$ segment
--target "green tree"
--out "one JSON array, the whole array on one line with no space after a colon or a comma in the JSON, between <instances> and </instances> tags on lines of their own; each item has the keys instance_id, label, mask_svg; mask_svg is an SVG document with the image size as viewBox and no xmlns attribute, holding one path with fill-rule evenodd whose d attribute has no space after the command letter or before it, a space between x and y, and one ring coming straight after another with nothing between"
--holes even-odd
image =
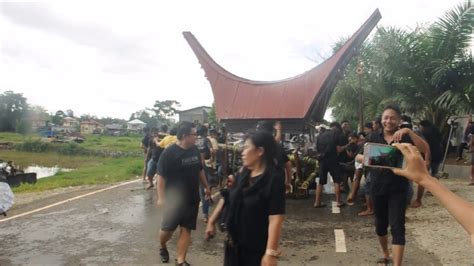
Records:
<instances>
[{"instance_id":1,"label":"green tree","mask_svg":"<svg viewBox=\"0 0 474 266\"><path fill-rule=\"evenodd\" d=\"M362 90L365 96L364 105L365 116L370 120L388 103L398 103L403 111L418 120L428 119L434 122L438 127L442 127L450 115L468 111L473 108L474 91L473 84L472 52L469 51L469 46L472 41L473 11L470 0L463 4L449 11L434 24L426 26L422 25L413 30L404 30L393 27L380 27L371 39L367 40L360 50L359 56L351 61L348 66L343 80L338 83L330 103L333 110L333 115L338 119L345 118L356 119L358 82L355 72L355 67L358 61L364 61L366 70L362 79ZM335 50L342 45L341 41L335 44Z\"/></svg>"},{"instance_id":2,"label":"green tree","mask_svg":"<svg viewBox=\"0 0 474 266\"><path fill-rule=\"evenodd\" d=\"M62 110L58 110L53 116L52 114L50 119L51 121L54 125L61 125L63 124L63 120L66 116L66 115Z\"/></svg>"},{"instance_id":3,"label":"green tree","mask_svg":"<svg viewBox=\"0 0 474 266\"><path fill-rule=\"evenodd\" d=\"M94 115L88 114L85 114L81 115L79 119L81 122L84 121L94 120L96 121L99 119Z\"/></svg>"},{"instance_id":4,"label":"green tree","mask_svg":"<svg viewBox=\"0 0 474 266\"><path fill-rule=\"evenodd\" d=\"M474 110L474 70L471 46L472 42L474 23L474 9L470 0L443 14L445 15L430 27L430 36L433 40L433 64L432 69L433 75L431 82L443 92L436 100L436 103L439 107L464 113Z\"/></svg>"},{"instance_id":5,"label":"green tree","mask_svg":"<svg viewBox=\"0 0 474 266\"><path fill-rule=\"evenodd\" d=\"M21 93L15 93L12 91L6 91L0 95L0 131L8 131L12 132L16 130L18 122L25 119L26 112L28 111L28 107L27 100Z\"/></svg>"},{"instance_id":6,"label":"green tree","mask_svg":"<svg viewBox=\"0 0 474 266\"><path fill-rule=\"evenodd\" d=\"M208 115L209 123L211 127L217 128L218 120L217 122L216 112L215 101L212 105L211 111L210 111Z\"/></svg>"},{"instance_id":7,"label":"green tree","mask_svg":"<svg viewBox=\"0 0 474 266\"><path fill-rule=\"evenodd\" d=\"M170 125L172 123L168 120L178 112L177 108L181 105L178 101L172 100L168 100L162 101L156 100L154 106L150 110L154 112L154 117L158 120L160 124L166 124Z\"/></svg>"},{"instance_id":8,"label":"green tree","mask_svg":"<svg viewBox=\"0 0 474 266\"><path fill-rule=\"evenodd\" d=\"M136 112L131 115L130 120L138 119L145 123L146 123L147 127L157 127L158 125L158 121L149 110L145 109Z\"/></svg>"}]
</instances>

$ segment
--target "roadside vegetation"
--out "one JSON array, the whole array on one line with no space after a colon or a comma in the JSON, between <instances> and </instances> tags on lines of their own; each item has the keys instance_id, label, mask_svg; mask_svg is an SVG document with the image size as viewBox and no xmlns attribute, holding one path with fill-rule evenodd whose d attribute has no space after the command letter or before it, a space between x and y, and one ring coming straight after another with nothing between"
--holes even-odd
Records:
<instances>
[{"instance_id":1,"label":"roadside vegetation","mask_svg":"<svg viewBox=\"0 0 474 266\"><path fill-rule=\"evenodd\" d=\"M47 167L56 167L75 170L68 172L60 172L54 176L39 179L35 185L24 184L13 189L14 193L27 192L36 192L63 187L102 184L109 184L131 179L141 174L143 163L140 146L141 136L124 137L102 136L88 136L83 143L51 143L42 141L38 136L29 135L25 136L15 133L1 132L0 137L0 142L13 143L13 150L0 150L0 159L14 161L15 165L19 166L23 169L29 166L36 165Z\"/></svg>"}]
</instances>

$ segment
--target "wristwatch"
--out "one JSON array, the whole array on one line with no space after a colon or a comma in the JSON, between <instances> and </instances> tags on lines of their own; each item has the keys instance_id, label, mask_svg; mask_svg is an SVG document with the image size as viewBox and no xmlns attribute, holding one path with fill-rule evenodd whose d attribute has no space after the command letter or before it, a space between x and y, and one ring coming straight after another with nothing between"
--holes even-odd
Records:
<instances>
[{"instance_id":1,"label":"wristwatch","mask_svg":"<svg viewBox=\"0 0 474 266\"><path fill-rule=\"evenodd\" d=\"M270 256L275 257L277 258L281 256L282 252L280 251L270 249L266 249L266 250L265 254Z\"/></svg>"}]
</instances>

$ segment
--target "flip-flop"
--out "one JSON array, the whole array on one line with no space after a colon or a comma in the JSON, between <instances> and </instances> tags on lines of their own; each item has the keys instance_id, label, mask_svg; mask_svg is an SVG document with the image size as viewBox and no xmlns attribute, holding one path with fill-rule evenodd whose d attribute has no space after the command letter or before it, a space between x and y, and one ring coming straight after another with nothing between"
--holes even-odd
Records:
<instances>
[{"instance_id":1,"label":"flip-flop","mask_svg":"<svg viewBox=\"0 0 474 266\"><path fill-rule=\"evenodd\" d=\"M325 203L321 203L318 205L313 205L313 208L322 208L326 207L326 204Z\"/></svg>"},{"instance_id":2,"label":"flip-flop","mask_svg":"<svg viewBox=\"0 0 474 266\"><path fill-rule=\"evenodd\" d=\"M392 263L392 259L390 258L381 258L377 260L377 265L391 265Z\"/></svg>"},{"instance_id":3,"label":"flip-flop","mask_svg":"<svg viewBox=\"0 0 474 266\"><path fill-rule=\"evenodd\" d=\"M347 205L350 206L354 206L355 204L354 200L349 198L347 200Z\"/></svg>"},{"instance_id":4,"label":"flip-flop","mask_svg":"<svg viewBox=\"0 0 474 266\"><path fill-rule=\"evenodd\" d=\"M365 211L358 213L359 218L360 217L364 217L373 215L373 211L372 213L366 212L368 211Z\"/></svg>"}]
</instances>

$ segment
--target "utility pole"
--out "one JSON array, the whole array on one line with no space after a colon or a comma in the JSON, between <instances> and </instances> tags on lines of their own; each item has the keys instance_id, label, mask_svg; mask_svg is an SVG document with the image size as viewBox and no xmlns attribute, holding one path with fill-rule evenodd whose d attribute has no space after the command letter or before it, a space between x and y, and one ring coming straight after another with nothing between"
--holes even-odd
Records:
<instances>
[{"instance_id":1,"label":"utility pole","mask_svg":"<svg viewBox=\"0 0 474 266\"><path fill-rule=\"evenodd\" d=\"M356 71L357 74L359 79L359 93L358 102L359 108L358 112L359 118L359 126L358 130L359 132L363 131L364 125L364 96L362 88L362 77L364 73L364 65L362 61L360 60L357 66Z\"/></svg>"}]
</instances>

